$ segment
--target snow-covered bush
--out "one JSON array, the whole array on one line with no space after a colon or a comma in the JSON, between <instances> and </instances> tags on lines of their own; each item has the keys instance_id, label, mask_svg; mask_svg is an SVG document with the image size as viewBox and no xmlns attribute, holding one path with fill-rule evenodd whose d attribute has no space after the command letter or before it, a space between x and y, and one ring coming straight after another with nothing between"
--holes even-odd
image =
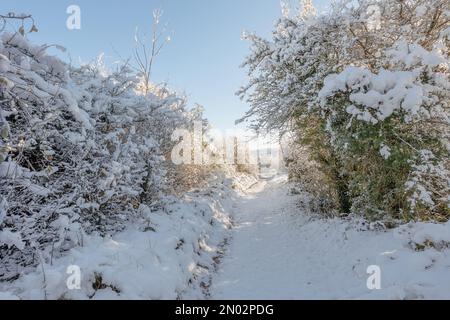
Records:
<instances>
[{"instance_id":1,"label":"snow-covered bush","mask_svg":"<svg viewBox=\"0 0 450 320\"><path fill-rule=\"evenodd\" d=\"M32 45L21 33L2 32L0 44L0 262L0 280L13 280L23 271L42 263L49 263L75 246L82 245L86 233L98 233L103 236L113 234L123 229L126 222L140 217L142 204L151 209L163 208L164 195L171 192L172 186L167 171L172 169L166 156L172 147L171 134L177 127L190 127L196 111L186 111L186 100L163 87L143 94L137 91L140 79L125 65L109 72L101 61L75 68L46 53L47 46Z\"/></svg>"},{"instance_id":2,"label":"snow-covered bush","mask_svg":"<svg viewBox=\"0 0 450 320\"><path fill-rule=\"evenodd\" d=\"M283 140L283 159L287 168L289 181L295 184L299 184L299 187L310 195L309 200L309 210L313 212L322 213L332 216L338 212L339 206L337 205L339 198L335 184L335 181L331 180L329 175L327 175L317 161L311 158L311 151L307 145L301 143L299 137L290 137Z\"/></svg>"},{"instance_id":3,"label":"snow-covered bush","mask_svg":"<svg viewBox=\"0 0 450 320\"><path fill-rule=\"evenodd\" d=\"M251 108L244 119L254 118L253 126L258 129L293 131L299 137L298 142L307 146L311 157L328 178L337 195L337 204L342 211L365 214L368 218L425 219L447 220L450 213L449 200L450 186L449 139L450 135L449 74L449 18L450 6L447 0L413 0L407 1L385 0L346 1L335 3L329 13L316 16L307 11L295 18L283 17L278 22L271 41L253 35L247 36L252 44L252 53L245 62L251 77L249 85L239 93L251 103Z\"/></svg>"}]
</instances>

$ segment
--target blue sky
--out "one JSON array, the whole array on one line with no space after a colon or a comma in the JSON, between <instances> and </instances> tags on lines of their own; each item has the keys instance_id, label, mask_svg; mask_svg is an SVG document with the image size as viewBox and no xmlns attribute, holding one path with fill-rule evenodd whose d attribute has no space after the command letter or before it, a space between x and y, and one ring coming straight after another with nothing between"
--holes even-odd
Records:
<instances>
[{"instance_id":1,"label":"blue sky","mask_svg":"<svg viewBox=\"0 0 450 320\"><path fill-rule=\"evenodd\" d=\"M241 40L241 35L244 30L268 37L275 21L281 15L279 0L131 0L127 1L57 0L0 0L0 13L5 14L9 12L28 13L34 16L39 32L28 37L36 43L60 44L67 48L72 60L88 62L101 53L105 53L106 61L112 62L119 59L119 55L126 58L131 56L135 28L150 32L153 9L160 8L164 10L163 23L167 23L172 40L163 50L155 64L153 78L155 82L167 81L172 88L187 94L190 104L199 103L205 107L205 116L217 127L223 129L232 128L235 120L242 116L249 107L235 96L235 92L246 83L246 71L238 67L248 52L248 43ZM74 4L81 8L81 30L70 30L66 29L67 7ZM319 11L325 10L328 0L315 0L314 2Z\"/></svg>"}]
</instances>

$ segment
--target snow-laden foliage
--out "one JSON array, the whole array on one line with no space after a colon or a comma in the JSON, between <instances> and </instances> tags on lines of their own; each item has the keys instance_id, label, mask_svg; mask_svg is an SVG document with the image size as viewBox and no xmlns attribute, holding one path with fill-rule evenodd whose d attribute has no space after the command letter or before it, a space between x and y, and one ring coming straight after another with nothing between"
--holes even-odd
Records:
<instances>
[{"instance_id":1,"label":"snow-laden foliage","mask_svg":"<svg viewBox=\"0 0 450 320\"><path fill-rule=\"evenodd\" d=\"M105 238L95 233L83 235L83 245L68 250L65 255L44 262L32 272L27 272L14 282L0 282L0 297L11 299L96 299L100 300L107 299L201 299L208 295L210 277L222 255L231 223L231 218L228 213L232 210L232 205L240 195L236 189L250 186L237 180L228 179L220 173L211 180L208 189L195 189L179 198L172 197L166 204L164 210L153 211L146 205L140 205L139 216L134 223L127 223L124 230ZM70 276L67 272L69 266L76 266L81 269L80 290L70 290L66 284Z\"/></svg>"},{"instance_id":2,"label":"snow-laden foliage","mask_svg":"<svg viewBox=\"0 0 450 320\"><path fill-rule=\"evenodd\" d=\"M198 117L197 110L186 111L186 100L165 88L142 94L137 90L140 79L125 65L110 73L100 61L77 68L70 67L59 59L46 53L48 46L32 45L22 34L5 32L1 35L0 48L0 262L0 280L14 280L23 271L42 263L49 263L75 246L81 246L86 235L94 232L104 236L113 234L124 228L126 222L140 217L142 204L151 209L162 209L163 195L170 191L171 185L166 171L170 169L166 156L172 147L171 134L178 127L190 127L194 118Z\"/></svg>"},{"instance_id":3,"label":"snow-laden foliage","mask_svg":"<svg viewBox=\"0 0 450 320\"><path fill-rule=\"evenodd\" d=\"M443 0L369 0L349 1L345 0L334 4L330 12L323 15L304 14L291 18L286 15L278 21L271 41L252 35L246 36L251 42L251 52L244 65L249 68L250 83L239 92L252 106L244 119L253 119L252 127L259 129L291 131L298 136L297 142L308 146L311 158L317 162L335 190L329 195L338 194L336 204L340 211L362 213L373 219L387 217L405 219L448 219L450 211L450 165L449 160L450 116L449 45L450 25L449 20L450 4Z\"/></svg>"}]
</instances>

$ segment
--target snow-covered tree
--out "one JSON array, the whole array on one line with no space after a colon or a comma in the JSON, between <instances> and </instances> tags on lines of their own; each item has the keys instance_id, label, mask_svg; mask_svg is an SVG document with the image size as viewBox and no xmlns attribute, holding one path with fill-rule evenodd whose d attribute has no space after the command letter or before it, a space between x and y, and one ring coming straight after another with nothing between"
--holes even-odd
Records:
<instances>
[{"instance_id":1,"label":"snow-covered tree","mask_svg":"<svg viewBox=\"0 0 450 320\"><path fill-rule=\"evenodd\" d=\"M239 92L252 106L244 119L252 119L254 129L293 131L298 137L298 142L307 145L312 159L318 161L322 171L328 176L338 195L340 210L362 213L371 218L391 217L405 219L445 219L449 217L449 103L449 2L441 0L380 0L338 1L328 14L317 16L280 18L271 41L250 34L252 53L244 64L249 67L250 83Z\"/></svg>"}]
</instances>

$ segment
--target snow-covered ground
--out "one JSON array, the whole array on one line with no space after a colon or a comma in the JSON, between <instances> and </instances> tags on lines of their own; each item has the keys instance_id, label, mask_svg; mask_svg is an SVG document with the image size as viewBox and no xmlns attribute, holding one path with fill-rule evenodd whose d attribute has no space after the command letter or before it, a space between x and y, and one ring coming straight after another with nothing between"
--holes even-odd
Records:
<instances>
[{"instance_id":1,"label":"snow-covered ground","mask_svg":"<svg viewBox=\"0 0 450 320\"><path fill-rule=\"evenodd\" d=\"M17 281L0 283L0 299L144 299L203 299L207 293L210 278L222 253L222 247L230 234L232 204L239 200L241 193L255 183L256 177L233 173L228 175L219 174L211 180L207 188L194 190L180 199L174 198L164 211L151 212L144 205L141 209L142 217L130 222L125 230L108 239L95 234L82 234L83 245L69 250L64 256L38 266L34 272L23 274ZM76 289L75 268L80 268L80 287ZM10 242L14 243L12 236Z\"/></svg>"},{"instance_id":2,"label":"snow-covered ground","mask_svg":"<svg viewBox=\"0 0 450 320\"><path fill-rule=\"evenodd\" d=\"M306 193L291 192L293 187L287 181L286 176L266 172L259 181L247 175L234 176L232 180L220 178L205 189L189 193L181 200L174 201L167 212L148 212L148 224L131 223L126 230L109 239L86 234L83 247L74 248L63 257L38 267L35 272L24 274L16 282L0 284L0 299L266 299L415 299L450 298L450 224L413 223L391 230L383 231L359 220L323 219L310 213L300 204L309 201ZM72 264L81 268L80 290L72 290L67 287L68 269ZM367 288L368 266L378 266L380 270L381 290L371 290Z\"/></svg>"},{"instance_id":3,"label":"snow-covered ground","mask_svg":"<svg viewBox=\"0 0 450 320\"><path fill-rule=\"evenodd\" d=\"M413 299L450 298L450 224L443 225L419 223L407 225L388 231L371 231L360 222L339 219L327 220L319 219L299 208L299 196L289 193L290 188L285 176L278 176L259 182L235 206L235 226L232 236L233 240L219 271L212 283L211 293L214 299L340 299L347 298L370 299ZM374 265L380 267L381 290L369 290L367 286L368 275L367 268Z\"/></svg>"}]
</instances>

